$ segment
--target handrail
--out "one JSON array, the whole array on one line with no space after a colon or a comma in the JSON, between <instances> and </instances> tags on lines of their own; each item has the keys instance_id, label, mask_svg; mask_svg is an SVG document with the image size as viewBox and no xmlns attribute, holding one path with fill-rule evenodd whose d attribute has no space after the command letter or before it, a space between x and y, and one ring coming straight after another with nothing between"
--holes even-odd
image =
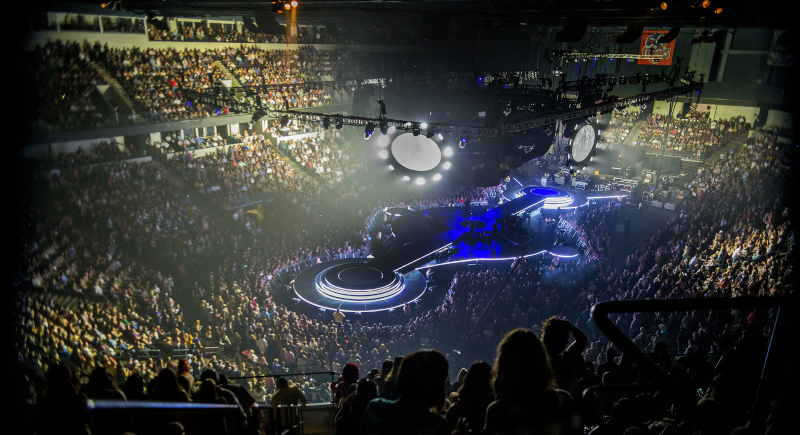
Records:
<instances>
[{"instance_id":1,"label":"handrail","mask_svg":"<svg viewBox=\"0 0 800 435\"><path fill-rule=\"evenodd\" d=\"M716 309L769 308L783 305L789 303L791 297L750 297L728 298L693 299L641 300L600 302L592 307L591 314L591 319L604 335L628 357L632 358L634 363L652 380L675 398L677 406L691 413L695 405L695 401L691 395L673 380L646 355L621 331L612 323L606 314L617 313L671 311L705 310ZM770 360L768 352L765 367ZM771 339L770 348L771 354L773 345Z\"/></svg>"}]
</instances>

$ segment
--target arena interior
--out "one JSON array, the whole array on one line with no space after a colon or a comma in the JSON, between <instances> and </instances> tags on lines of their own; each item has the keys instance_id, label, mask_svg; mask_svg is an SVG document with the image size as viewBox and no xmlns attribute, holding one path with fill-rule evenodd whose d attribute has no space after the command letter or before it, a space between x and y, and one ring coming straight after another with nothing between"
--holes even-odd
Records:
<instances>
[{"instance_id":1,"label":"arena interior","mask_svg":"<svg viewBox=\"0 0 800 435\"><path fill-rule=\"evenodd\" d=\"M796 30L785 2L740 0L523 0L311 1L111 0L107 3L78 1L19 4L17 74L8 83L24 92L8 116L22 115L21 139L9 147L10 274L6 293L8 425L21 434L155 434L272 435L331 434L753 435L795 433L798 405L797 330L796 179Z\"/></svg>"}]
</instances>

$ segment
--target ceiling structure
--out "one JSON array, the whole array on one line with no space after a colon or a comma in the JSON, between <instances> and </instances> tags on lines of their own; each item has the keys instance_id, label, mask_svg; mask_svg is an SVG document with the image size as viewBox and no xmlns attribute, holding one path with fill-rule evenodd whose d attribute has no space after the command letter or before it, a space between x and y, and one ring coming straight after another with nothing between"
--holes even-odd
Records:
<instances>
[{"instance_id":1,"label":"ceiling structure","mask_svg":"<svg viewBox=\"0 0 800 435\"><path fill-rule=\"evenodd\" d=\"M589 26L599 26L641 24L652 26L668 26L687 25L705 27L764 27L785 28L790 25L791 16L785 8L786 3L773 0L760 1L752 0L710 0L708 7L703 7L703 0L569 0L563 1L541 0L530 1L520 0L495 1L463 0L391 1L356 0L301 0L298 10L307 18L319 17L352 16L361 13L404 13L447 16L451 17L470 16L482 19L487 26L507 27L564 24L575 20L586 21ZM179 16L210 15L220 16L251 15L255 9L271 10L271 3L266 1L174 0L120 0L121 9L141 14L148 11ZM99 0L74 0L70 2L97 6L99 12ZM58 7L59 3L41 4L37 7ZM714 13L718 8L722 8L721 14ZM666 5L666 9L662 9L662 3Z\"/></svg>"}]
</instances>

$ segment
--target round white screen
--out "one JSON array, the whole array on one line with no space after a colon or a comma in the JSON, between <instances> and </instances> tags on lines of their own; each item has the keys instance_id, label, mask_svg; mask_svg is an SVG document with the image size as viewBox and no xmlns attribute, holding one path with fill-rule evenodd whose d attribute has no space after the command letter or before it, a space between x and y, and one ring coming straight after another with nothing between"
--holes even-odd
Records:
<instances>
[{"instance_id":1,"label":"round white screen","mask_svg":"<svg viewBox=\"0 0 800 435\"><path fill-rule=\"evenodd\" d=\"M587 159L594 147L596 134L593 125L585 125L579 129L574 138L572 145L572 152L573 156L572 159L577 162L581 162Z\"/></svg>"},{"instance_id":2,"label":"round white screen","mask_svg":"<svg viewBox=\"0 0 800 435\"><path fill-rule=\"evenodd\" d=\"M422 135L415 136L411 133L405 133L395 138L391 146L391 151L395 160L404 167L411 170L423 172L431 170L437 167L441 160L441 152L435 142Z\"/></svg>"}]
</instances>

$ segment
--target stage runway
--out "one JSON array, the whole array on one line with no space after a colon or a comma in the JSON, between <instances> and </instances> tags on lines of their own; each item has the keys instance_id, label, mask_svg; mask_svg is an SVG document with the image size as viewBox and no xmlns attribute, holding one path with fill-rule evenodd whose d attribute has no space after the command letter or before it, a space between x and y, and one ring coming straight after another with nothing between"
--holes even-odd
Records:
<instances>
[{"instance_id":1,"label":"stage runway","mask_svg":"<svg viewBox=\"0 0 800 435\"><path fill-rule=\"evenodd\" d=\"M575 248L560 246L556 223L558 215L589 204L590 199L601 200L617 199L619 195L591 196L592 192L569 191L564 189L527 185L509 189L504 192L504 203L495 206L472 207L467 215L463 208L435 207L416 211L403 208L388 208L384 210L386 225L382 232L383 246L376 250L376 258L344 259L316 264L300 272L295 279L294 290L298 298L319 308L347 312L366 312L390 310L418 300L425 292L427 285L425 277L417 269L458 262L478 260L495 261L512 259L519 256L555 255L567 260L579 256Z\"/></svg>"}]
</instances>

